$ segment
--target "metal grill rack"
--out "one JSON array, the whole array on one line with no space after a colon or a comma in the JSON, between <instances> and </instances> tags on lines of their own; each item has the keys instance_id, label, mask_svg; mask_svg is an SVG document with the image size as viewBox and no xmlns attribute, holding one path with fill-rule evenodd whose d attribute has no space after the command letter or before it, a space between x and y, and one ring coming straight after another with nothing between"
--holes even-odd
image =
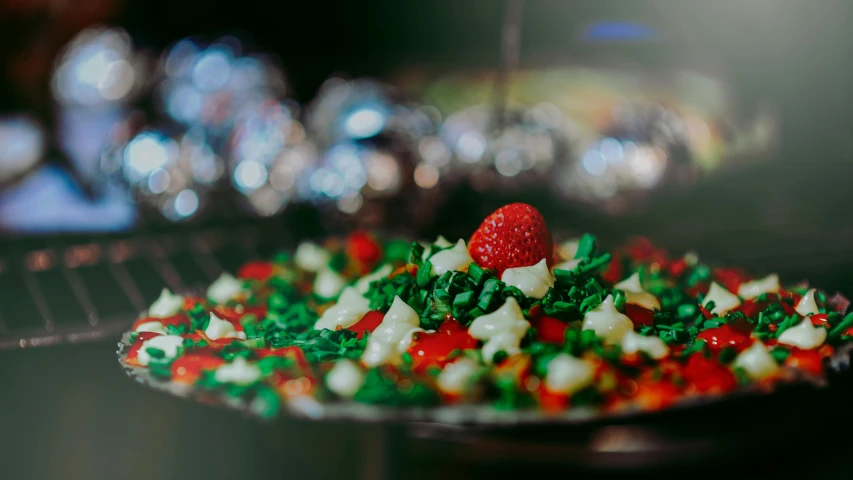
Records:
<instances>
[{"instance_id":1,"label":"metal grill rack","mask_svg":"<svg viewBox=\"0 0 853 480\"><path fill-rule=\"evenodd\" d=\"M151 234L141 236L104 238L93 241L81 241L70 238L36 239L21 239L6 243L0 251L0 348L39 346L96 339L119 334L158 296L164 285L177 292L199 292L224 271L234 272L242 263L254 259L268 257L288 242L286 232L257 225L230 228L209 228L192 232Z\"/></svg>"}]
</instances>

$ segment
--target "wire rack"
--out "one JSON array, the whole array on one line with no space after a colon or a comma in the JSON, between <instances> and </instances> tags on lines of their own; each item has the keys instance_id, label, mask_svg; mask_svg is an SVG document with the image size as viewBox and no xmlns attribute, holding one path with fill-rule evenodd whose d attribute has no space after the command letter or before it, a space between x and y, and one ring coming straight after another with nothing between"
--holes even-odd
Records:
<instances>
[{"instance_id":1,"label":"wire rack","mask_svg":"<svg viewBox=\"0 0 853 480\"><path fill-rule=\"evenodd\" d=\"M157 297L164 286L179 292L199 292L224 271L234 272L243 262L269 256L290 241L285 231L254 225L229 228L207 228L192 232L155 234L127 237L113 237L89 241L76 241L72 238L24 239L4 243L0 251L0 348L6 349L91 340L119 334Z\"/></svg>"}]
</instances>

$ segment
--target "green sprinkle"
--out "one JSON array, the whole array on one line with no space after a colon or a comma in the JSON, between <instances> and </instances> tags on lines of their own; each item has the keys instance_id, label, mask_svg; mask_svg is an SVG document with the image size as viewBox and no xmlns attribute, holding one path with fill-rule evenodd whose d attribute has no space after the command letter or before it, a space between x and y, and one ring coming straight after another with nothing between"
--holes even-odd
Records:
<instances>
[{"instance_id":1,"label":"green sprinkle","mask_svg":"<svg viewBox=\"0 0 853 480\"><path fill-rule=\"evenodd\" d=\"M484 311L488 311L493 298L500 288L500 281L496 279L490 279L485 282L477 303L477 307Z\"/></svg>"},{"instance_id":2,"label":"green sprinkle","mask_svg":"<svg viewBox=\"0 0 853 480\"><path fill-rule=\"evenodd\" d=\"M614 300L614 305L617 310L624 312L624 308L626 303L626 300L624 292L620 290L613 290Z\"/></svg>"},{"instance_id":3,"label":"green sprinkle","mask_svg":"<svg viewBox=\"0 0 853 480\"><path fill-rule=\"evenodd\" d=\"M412 242L411 247L408 258L408 263L416 265L421 265L423 261L423 256L425 249L421 244L417 242Z\"/></svg>"},{"instance_id":4,"label":"green sprinkle","mask_svg":"<svg viewBox=\"0 0 853 480\"><path fill-rule=\"evenodd\" d=\"M493 358L493 362L494 364L498 364L502 362L507 358L508 358L508 354L504 351L503 350L499 350L494 354Z\"/></svg>"},{"instance_id":5,"label":"green sprinkle","mask_svg":"<svg viewBox=\"0 0 853 480\"><path fill-rule=\"evenodd\" d=\"M474 299L474 291L468 291L461 293L457 294L453 300L452 307L460 309L470 306Z\"/></svg>"},{"instance_id":6,"label":"green sprinkle","mask_svg":"<svg viewBox=\"0 0 853 480\"><path fill-rule=\"evenodd\" d=\"M416 282L419 287L424 287L429 283L431 276L432 266L431 262L427 260L424 264L419 267L416 277Z\"/></svg>"},{"instance_id":7,"label":"green sprinkle","mask_svg":"<svg viewBox=\"0 0 853 480\"><path fill-rule=\"evenodd\" d=\"M583 234L578 243L578 248L575 254L574 258L579 259L589 257L594 253L596 244L596 238L594 235L587 233Z\"/></svg>"},{"instance_id":8,"label":"green sprinkle","mask_svg":"<svg viewBox=\"0 0 853 480\"><path fill-rule=\"evenodd\" d=\"M784 363L786 359L787 359L791 352L787 349L782 347L777 347L770 351L771 355L777 363Z\"/></svg>"},{"instance_id":9,"label":"green sprinkle","mask_svg":"<svg viewBox=\"0 0 853 480\"><path fill-rule=\"evenodd\" d=\"M163 350L153 347L148 347L147 346L146 351L149 356L154 359L161 359L165 358L165 353Z\"/></svg>"},{"instance_id":10,"label":"green sprinkle","mask_svg":"<svg viewBox=\"0 0 853 480\"><path fill-rule=\"evenodd\" d=\"M485 270L474 262L472 262L468 268L468 275L475 283L479 283L485 272Z\"/></svg>"},{"instance_id":11,"label":"green sprinkle","mask_svg":"<svg viewBox=\"0 0 853 480\"><path fill-rule=\"evenodd\" d=\"M736 358L737 354L737 350L733 347L725 347L720 351L718 359L722 363L727 364L731 362Z\"/></svg>"},{"instance_id":12,"label":"green sprinkle","mask_svg":"<svg viewBox=\"0 0 853 480\"><path fill-rule=\"evenodd\" d=\"M853 313L851 313L844 317L844 318L838 325L831 329L828 336L830 340L835 340L841 338L853 325Z\"/></svg>"}]
</instances>

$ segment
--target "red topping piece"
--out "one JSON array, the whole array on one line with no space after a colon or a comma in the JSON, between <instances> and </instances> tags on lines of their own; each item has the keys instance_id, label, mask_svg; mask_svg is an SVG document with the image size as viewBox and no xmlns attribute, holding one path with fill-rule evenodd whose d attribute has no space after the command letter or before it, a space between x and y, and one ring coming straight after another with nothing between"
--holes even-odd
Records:
<instances>
[{"instance_id":1,"label":"red topping piece","mask_svg":"<svg viewBox=\"0 0 853 480\"><path fill-rule=\"evenodd\" d=\"M553 263L553 245L550 233L540 212L530 205L522 203L513 203L500 208L487 217L471 237L468 246L471 257L481 267L495 269L500 276L505 269L533 265L545 258L549 266Z\"/></svg>"},{"instance_id":2,"label":"red topping piece","mask_svg":"<svg viewBox=\"0 0 853 480\"><path fill-rule=\"evenodd\" d=\"M363 316L357 323L347 328L349 330L357 332L357 338L362 339L364 331L373 332L381 323L385 315L380 311L370 311Z\"/></svg>"},{"instance_id":3,"label":"red topping piece","mask_svg":"<svg viewBox=\"0 0 853 480\"><path fill-rule=\"evenodd\" d=\"M688 391L693 391L697 393L722 393L733 390L737 387L737 381L735 376L728 368L712 359L705 358L703 354L699 353L694 353L688 360L682 373L688 385Z\"/></svg>"},{"instance_id":4,"label":"red topping piece","mask_svg":"<svg viewBox=\"0 0 853 480\"><path fill-rule=\"evenodd\" d=\"M805 350L794 347L785 362L786 366L797 368L818 376L822 376L824 372L823 367L823 360L820 354L817 350Z\"/></svg>"},{"instance_id":5,"label":"red topping piece","mask_svg":"<svg viewBox=\"0 0 853 480\"><path fill-rule=\"evenodd\" d=\"M382 249L378 242L370 235L362 231L355 231L350 234L347 239L346 248L348 256L358 264L363 272L368 272L380 259L382 255Z\"/></svg>"},{"instance_id":6,"label":"red topping piece","mask_svg":"<svg viewBox=\"0 0 853 480\"><path fill-rule=\"evenodd\" d=\"M189 353L180 357L173 362L171 366L172 380L179 383L194 384L201 375L202 371L215 369L226 362L224 360L209 353L204 352L200 353Z\"/></svg>"},{"instance_id":7,"label":"red topping piece","mask_svg":"<svg viewBox=\"0 0 853 480\"><path fill-rule=\"evenodd\" d=\"M737 294L740 285L751 280L751 277L741 269L733 268L718 268L713 270L712 275L715 281L723 286L731 292Z\"/></svg>"},{"instance_id":8,"label":"red topping piece","mask_svg":"<svg viewBox=\"0 0 853 480\"><path fill-rule=\"evenodd\" d=\"M162 335L160 333L152 332L140 332L131 346L125 360L128 364L136 366L141 366L138 360L138 354L144 342L154 337Z\"/></svg>"},{"instance_id":9,"label":"red topping piece","mask_svg":"<svg viewBox=\"0 0 853 480\"><path fill-rule=\"evenodd\" d=\"M413 359L413 367L420 372L433 365L442 367L449 362L448 356L455 350L473 349L477 347L477 340L470 336L465 328L454 319L448 319L441 324L435 333L418 332L414 334L413 342L408 351Z\"/></svg>"},{"instance_id":10,"label":"red topping piece","mask_svg":"<svg viewBox=\"0 0 853 480\"><path fill-rule=\"evenodd\" d=\"M248 279L262 281L267 279L273 274L273 264L266 261L255 261L244 264L237 273L237 277L243 279Z\"/></svg>"},{"instance_id":11,"label":"red topping piece","mask_svg":"<svg viewBox=\"0 0 853 480\"><path fill-rule=\"evenodd\" d=\"M712 350L720 350L727 347L733 347L739 351L749 346L750 335L751 331L748 327L741 325L739 321L702 331L697 335L697 339L705 340Z\"/></svg>"},{"instance_id":12,"label":"red topping piece","mask_svg":"<svg viewBox=\"0 0 853 480\"><path fill-rule=\"evenodd\" d=\"M634 304L626 303L625 306L625 315L631 320L635 327L644 326L654 326L654 313L653 311Z\"/></svg>"},{"instance_id":13,"label":"red topping piece","mask_svg":"<svg viewBox=\"0 0 853 480\"><path fill-rule=\"evenodd\" d=\"M555 318L547 316L543 316L535 323L536 333L536 340L547 343L562 344L565 342L565 333L568 327L567 323Z\"/></svg>"}]
</instances>

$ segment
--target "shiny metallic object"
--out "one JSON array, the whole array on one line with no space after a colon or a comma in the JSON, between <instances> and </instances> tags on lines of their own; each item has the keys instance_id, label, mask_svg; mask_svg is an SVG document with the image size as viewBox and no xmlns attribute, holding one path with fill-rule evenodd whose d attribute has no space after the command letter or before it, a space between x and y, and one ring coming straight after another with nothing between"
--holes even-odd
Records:
<instances>
[{"instance_id":1,"label":"shiny metallic object","mask_svg":"<svg viewBox=\"0 0 853 480\"><path fill-rule=\"evenodd\" d=\"M164 130L146 129L130 137L127 141L108 148L101 156L101 168L104 173L119 180L126 185L132 198L141 204L153 208L170 221L184 221L195 217L206 208L213 189L225 172L224 160L214 151L201 128L194 128L178 134L171 134Z\"/></svg>"},{"instance_id":2,"label":"shiny metallic object","mask_svg":"<svg viewBox=\"0 0 853 480\"><path fill-rule=\"evenodd\" d=\"M246 106L239 114L226 150L232 185L245 198L247 207L254 213L261 216L271 216L281 211L291 201L298 198L299 185L307 181L307 171L318 162L318 153L313 143L307 138L305 130L298 118L299 109L295 103L287 103L268 98L259 104Z\"/></svg>"}]
</instances>

